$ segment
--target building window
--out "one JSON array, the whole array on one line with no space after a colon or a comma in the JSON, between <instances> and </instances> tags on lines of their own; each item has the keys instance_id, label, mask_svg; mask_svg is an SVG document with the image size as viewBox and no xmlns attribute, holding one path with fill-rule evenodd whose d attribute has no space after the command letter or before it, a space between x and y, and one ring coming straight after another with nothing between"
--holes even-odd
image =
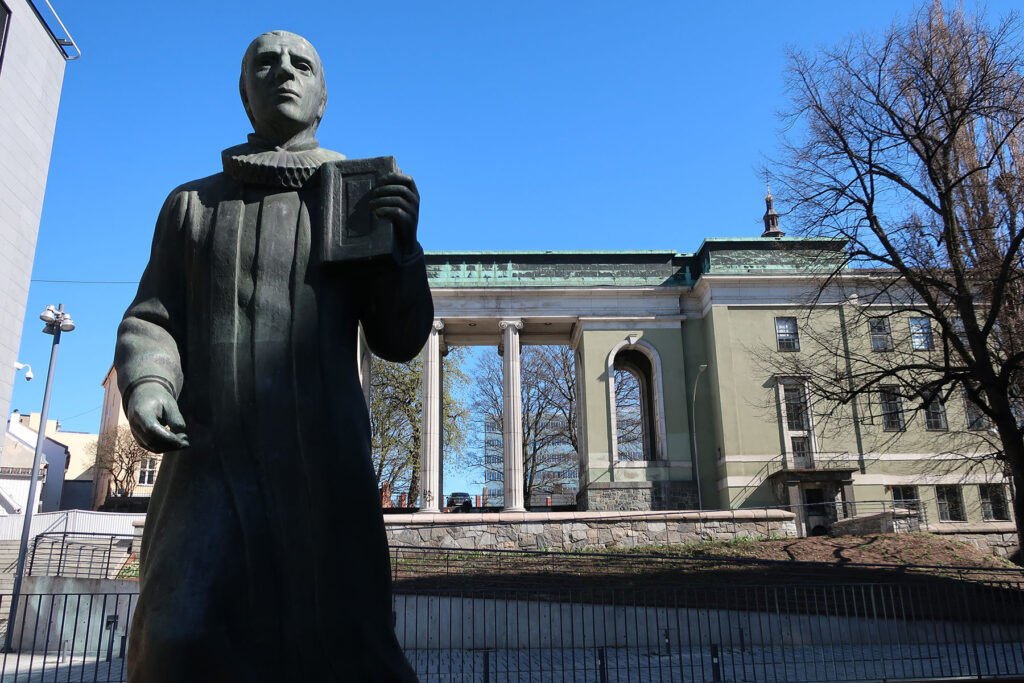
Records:
<instances>
[{"instance_id":1,"label":"building window","mask_svg":"<svg viewBox=\"0 0 1024 683\"><path fill-rule=\"evenodd\" d=\"M794 467L801 467L808 468L812 466L811 450L809 437L805 436L795 436L791 438L791 445Z\"/></svg>"},{"instance_id":2,"label":"building window","mask_svg":"<svg viewBox=\"0 0 1024 683\"><path fill-rule=\"evenodd\" d=\"M965 411L968 430L977 431L987 430L989 426L989 421L988 417L980 407L970 398L965 389L964 393Z\"/></svg>"},{"instance_id":3,"label":"building window","mask_svg":"<svg viewBox=\"0 0 1024 683\"><path fill-rule=\"evenodd\" d=\"M1009 521L1009 513L1005 491L1005 487L1000 484L981 484L979 489L983 519L987 521Z\"/></svg>"},{"instance_id":4,"label":"building window","mask_svg":"<svg viewBox=\"0 0 1024 683\"><path fill-rule=\"evenodd\" d=\"M799 378L779 378L778 383L778 397L782 419L782 441L788 466L796 468L812 468L815 449L813 434L813 423L808 390L804 381Z\"/></svg>"},{"instance_id":5,"label":"building window","mask_svg":"<svg viewBox=\"0 0 1024 683\"><path fill-rule=\"evenodd\" d=\"M945 407L939 397L933 394L926 394L923 398L926 429L936 431L948 431L948 426Z\"/></svg>"},{"instance_id":6,"label":"building window","mask_svg":"<svg viewBox=\"0 0 1024 683\"><path fill-rule=\"evenodd\" d=\"M934 345L930 318L919 318L913 317L909 319L912 349L917 350L932 350Z\"/></svg>"},{"instance_id":7,"label":"building window","mask_svg":"<svg viewBox=\"0 0 1024 683\"><path fill-rule=\"evenodd\" d=\"M879 398L884 431L903 431L905 428L905 423L901 397L898 387L894 385L888 385L879 387Z\"/></svg>"},{"instance_id":8,"label":"building window","mask_svg":"<svg viewBox=\"0 0 1024 683\"><path fill-rule=\"evenodd\" d=\"M777 341L779 351L800 351L797 321L796 317L776 317L775 322Z\"/></svg>"},{"instance_id":9,"label":"building window","mask_svg":"<svg viewBox=\"0 0 1024 683\"><path fill-rule=\"evenodd\" d=\"M809 431L809 420L807 394L805 385L796 383L786 383L783 387L787 426L790 431Z\"/></svg>"},{"instance_id":10,"label":"building window","mask_svg":"<svg viewBox=\"0 0 1024 683\"><path fill-rule=\"evenodd\" d=\"M0 69L2 69L6 41L10 20L11 12L4 2L0 0Z\"/></svg>"},{"instance_id":11,"label":"building window","mask_svg":"<svg viewBox=\"0 0 1024 683\"><path fill-rule=\"evenodd\" d=\"M892 498L895 504L901 507L914 510L918 509L919 499L918 487L911 485L898 485L892 487Z\"/></svg>"},{"instance_id":12,"label":"building window","mask_svg":"<svg viewBox=\"0 0 1024 683\"><path fill-rule=\"evenodd\" d=\"M959 486L953 485L939 485L935 487L939 516L940 521L966 521L961 491Z\"/></svg>"},{"instance_id":13,"label":"building window","mask_svg":"<svg viewBox=\"0 0 1024 683\"><path fill-rule=\"evenodd\" d=\"M970 348L963 320L961 317L956 317L951 320L951 326L953 334L957 337L965 348L969 350Z\"/></svg>"},{"instance_id":14,"label":"building window","mask_svg":"<svg viewBox=\"0 0 1024 683\"><path fill-rule=\"evenodd\" d=\"M894 349L889 320L888 318L874 318L869 321L869 327L872 350L876 352L886 352Z\"/></svg>"},{"instance_id":15,"label":"building window","mask_svg":"<svg viewBox=\"0 0 1024 683\"><path fill-rule=\"evenodd\" d=\"M144 457L141 461L138 481L139 485L152 486L155 482L159 465L159 458L153 457Z\"/></svg>"}]
</instances>

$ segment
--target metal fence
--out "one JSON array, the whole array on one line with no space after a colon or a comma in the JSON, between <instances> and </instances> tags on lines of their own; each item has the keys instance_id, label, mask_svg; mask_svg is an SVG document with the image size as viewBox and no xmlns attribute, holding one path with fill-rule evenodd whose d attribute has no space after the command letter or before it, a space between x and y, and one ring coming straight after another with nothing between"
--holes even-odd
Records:
<instances>
[{"instance_id":1,"label":"metal fence","mask_svg":"<svg viewBox=\"0 0 1024 683\"><path fill-rule=\"evenodd\" d=\"M608 683L614 681L858 681L1024 676L1024 575L1020 570L848 564L844 565L602 554L407 548L392 549L396 634L423 683L549 681ZM13 651L3 655L0 678L3 682L124 681L123 650L137 596L128 594L76 595L23 595L12 630ZM0 597L0 614L6 614L9 597Z\"/></svg>"},{"instance_id":2,"label":"metal fence","mask_svg":"<svg viewBox=\"0 0 1024 683\"><path fill-rule=\"evenodd\" d=\"M37 535L33 540L26 566L26 575L33 576L68 577L102 579L137 578L137 562L133 562L132 547L133 536L127 535L114 535L94 533L75 533L51 532Z\"/></svg>"}]
</instances>

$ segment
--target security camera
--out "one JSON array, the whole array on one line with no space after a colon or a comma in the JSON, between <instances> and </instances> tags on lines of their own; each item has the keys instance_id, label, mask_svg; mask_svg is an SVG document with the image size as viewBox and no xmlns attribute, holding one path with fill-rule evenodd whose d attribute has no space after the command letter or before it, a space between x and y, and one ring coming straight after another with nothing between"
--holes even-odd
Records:
<instances>
[{"instance_id":1,"label":"security camera","mask_svg":"<svg viewBox=\"0 0 1024 683\"><path fill-rule=\"evenodd\" d=\"M30 365L26 363L15 362L14 365L16 371L20 371L23 369L27 369L25 376L25 381L31 381L34 376Z\"/></svg>"}]
</instances>

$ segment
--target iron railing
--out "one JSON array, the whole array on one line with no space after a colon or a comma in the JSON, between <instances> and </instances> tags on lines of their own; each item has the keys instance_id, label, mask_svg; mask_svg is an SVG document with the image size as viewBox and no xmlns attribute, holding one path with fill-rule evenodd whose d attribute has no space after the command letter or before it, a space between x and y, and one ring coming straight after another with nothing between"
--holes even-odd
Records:
<instances>
[{"instance_id":1,"label":"iron railing","mask_svg":"<svg viewBox=\"0 0 1024 683\"><path fill-rule=\"evenodd\" d=\"M121 575L131 556L133 536L92 533L49 532L37 535L33 540L26 571L27 576L41 576L107 579L137 577L137 571L129 576Z\"/></svg>"},{"instance_id":2,"label":"iron railing","mask_svg":"<svg viewBox=\"0 0 1024 683\"><path fill-rule=\"evenodd\" d=\"M398 637L422 682L609 681L857 681L1011 677L1024 675L1024 571L1012 568L959 568L873 564L826 564L586 553L555 553L395 547L392 551L395 622ZM134 594L70 595L23 595L13 627L13 650L1 656L0 681L124 681L123 650L137 598ZM1 615L9 597L0 595Z\"/></svg>"}]
</instances>

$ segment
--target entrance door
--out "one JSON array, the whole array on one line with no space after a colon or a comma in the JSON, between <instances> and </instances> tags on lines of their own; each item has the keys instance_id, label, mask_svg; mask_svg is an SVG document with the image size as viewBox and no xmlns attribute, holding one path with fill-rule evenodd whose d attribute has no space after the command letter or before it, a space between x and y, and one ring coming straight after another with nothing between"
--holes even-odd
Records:
<instances>
[{"instance_id":1,"label":"entrance door","mask_svg":"<svg viewBox=\"0 0 1024 683\"><path fill-rule=\"evenodd\" d=\"M824 490L820 488L804 488L803 494L808 535L815 536L824 535L828 533L831 521L826 508Z\"/></svg>"}]
</instances>

